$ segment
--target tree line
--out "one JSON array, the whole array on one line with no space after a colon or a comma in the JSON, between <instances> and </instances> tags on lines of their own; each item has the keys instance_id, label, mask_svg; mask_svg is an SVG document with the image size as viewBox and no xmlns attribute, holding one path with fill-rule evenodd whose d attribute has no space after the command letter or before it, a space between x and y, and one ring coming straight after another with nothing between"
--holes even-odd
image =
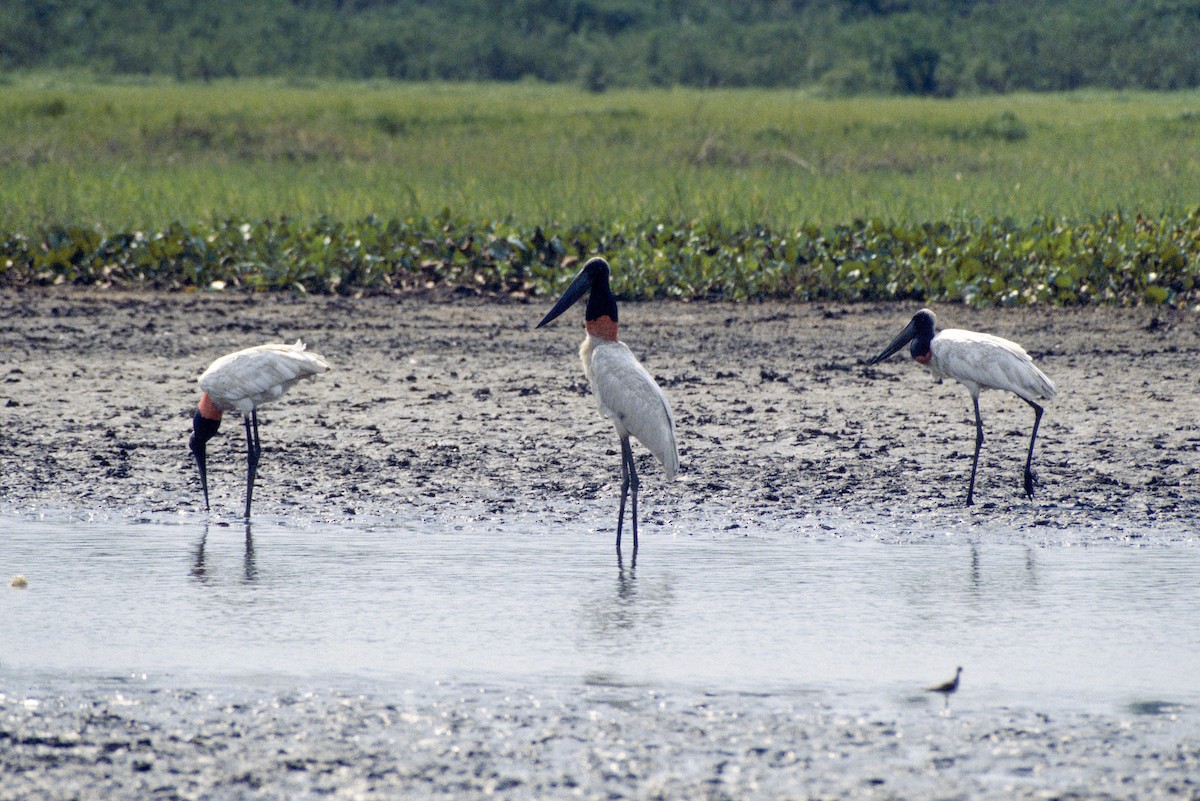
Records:
<instances>
[{"instance_id":1,"label":"tree line","mask_svg":"<svg viewBox=\"0 0 1200 801\"><path fill-rule=\"evenodd\" d=\"M891 93L938 96L1030 90L1070 90L1084 87L1174 89L1200 86L1200 0L700 0L122 0L9 0L0 6L0 71L78 68L104 75L169 75L185 81L251 76L364 79L576 82L594 91L623 86L816 87L830 94Z\"/></svg>"}]
</instances>

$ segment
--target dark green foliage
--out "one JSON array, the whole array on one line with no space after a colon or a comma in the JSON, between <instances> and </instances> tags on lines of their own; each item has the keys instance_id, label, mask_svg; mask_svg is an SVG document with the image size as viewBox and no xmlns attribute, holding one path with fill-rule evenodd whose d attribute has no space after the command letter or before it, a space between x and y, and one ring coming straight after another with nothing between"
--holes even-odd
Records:
<instances>
[{"instance_id":1,"label":"dark green foliage","mask_svg":"<svg viewBox=\"0 0 1200 801\"><path fill-rule=\"evenodd\" d=\"M1173 89L1200 86L1200 4L1192 0L747 0L233 0L8 0L0 6L0 70L81 68L107 75L166 75L202 81L239 76L269 76L427 80L515 80L525 78L580 84L593 91L625 86L820 86L833 93L882 92L944 96L965 92L1067 90L1083 87Z\"/></svg>"},{"instance_id":2,"label":"dark green foliage","mask_svg":"<svg viewBox=\"0 0 1200 801\"><path fill-rule=\"evenodd\" d=\"M938 91L938 84L936 75L941 56L940 52L930 47L916 47L893 57L893 68L896 78L896 88L900 93L915 95L935 95Z\"/></svg>"},{"instance_id":3,"label":"dark green foliage","mask_svg":"<svg viewBox=\"0 0 1200 801\"><path fill-rule=\"evenodd\" d=\"M650 221L643 225L579 225L558 230L523 230L502 222L477 224L445 218L415 222L370 218L352 223L276 219L253 222L229 220L205 226L174 225L153 234L50 228L30 238L14 234L0 241L0 286L63 284L175 290L198 289L286 290L325 293L442 291L553 295L573 275L575 261L600 253L619 266L617 291L625 298L656 298L961 301L973 304L1165 304L1187 308L1200 302L1200 206L1180 218L1155 220L1112 214L1079 223L1045 218L1025 226L998 219L908 226L873 219L829 227L810 225L790 231L730 229L715 223Z\"/></svg>"}]
</instances>

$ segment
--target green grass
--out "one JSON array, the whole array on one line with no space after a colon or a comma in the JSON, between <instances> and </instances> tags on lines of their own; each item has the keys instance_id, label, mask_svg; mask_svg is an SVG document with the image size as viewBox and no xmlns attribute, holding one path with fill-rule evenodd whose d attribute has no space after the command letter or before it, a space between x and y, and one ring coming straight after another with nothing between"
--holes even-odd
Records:
<instances>
[{"instance_id":1,"label":"green grass","mask_svg":"<svg viewBox=\"0 0 1200 801\"><path fill-rule=\"evenodd\" d=\"M626 296L674 296L964 299L973 302L1106 302L1196 304L1200 273L1200 93L1088 93L947 100L888 98L824 99L794 91L638 90L592 94L564 86L233 81L191 86L162 81L106 83L60 75L10 77L0 91L0 283L70 282L169 287L224 285L326 291L418 287L441 282L506 291L555 291L565 256L603 252L613 258Z\"/></svg>"},{"instance_id":2,"label":"green grass","mask_svg":"<svg viewBox=\"0 0 1200 801\"><path fill-rule=\"evenodd\" d=\"M666 218L778 227L879 218L910 223L993 216L1028 221L1042 215L1082 218L1119 209L1156 215L1180 210L1200 199L1200 93L1031 95L953 100L897 99L822 99L791 91L623 91L594 95L563 86L324 83L307 86L268 82L101 84L59 77L27 77L0 87L0 231L28 231L44 225L73 225L114 230L237 217L430 217L447 209L461 219L553 225Z\"/></svg>"}]
</instances>

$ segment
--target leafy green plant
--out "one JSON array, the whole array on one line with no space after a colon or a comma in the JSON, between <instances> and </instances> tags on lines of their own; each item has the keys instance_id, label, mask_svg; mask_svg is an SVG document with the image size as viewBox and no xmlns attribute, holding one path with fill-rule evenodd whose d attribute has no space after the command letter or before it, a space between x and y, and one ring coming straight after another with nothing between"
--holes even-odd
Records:
<instances>
[{"instance_id":1,"label":"leafy green plant","mask_svg":"<svg viewBox=\"0 0 1200 801\"><path fill-rule=\"evenodd\" d=\"M104 237L85 229L48 228L32 238L12 236L0 242L0 286L67 284L179 290L281 290L345 294L443 291L500 294L552 294L559 291L582 259L600 252L618 265L618 292L626 298L866 300L960 301L978 305L1164 304L1181 307L1200 307L1200 206L1179 218L1152 219L1114 214L1076 223L1046 217L1026 226L995 219L910 226L875 219L834 226L804 226L787 232L686 221L650 220L642 224L579 225L528 230L503 221L478 224L446 217L422 221L370 218L348 223L325 219L304 223L286 218L252 221L229 219L205 226L172 225L157 233L123 232Z\"/></svg>"}]
</instances>

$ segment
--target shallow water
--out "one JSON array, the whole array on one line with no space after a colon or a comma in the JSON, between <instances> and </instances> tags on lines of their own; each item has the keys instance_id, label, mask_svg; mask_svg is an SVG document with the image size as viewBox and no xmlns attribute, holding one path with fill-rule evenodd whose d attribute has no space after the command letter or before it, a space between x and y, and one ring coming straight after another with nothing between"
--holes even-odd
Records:
<instances>
[{"instance_id":1,"label":"shallow water","mask_svg":"<svg viewBox=\"0 0 1200 801\"><path fill-rule=\"evenodd\" d=\"M581 526L555 528L368 524L355 527L258 522L248 531L242 523L33 521L9 516L0 520L0 576L25 575L28 588L0 590L0 676L25 681L137 677L162 684L225 682L390 684L417 680L651 685L715 692L797 694L901 704L921 698L920 687L965 669L956 704L1096 709L1200 704L1199 549L1187 544L1146 548L1117 543L1071 547L988 542L985 535L902 542L758 532L688 536L646 532L637 566L617 565L610 533L589 533Z\"/></svg>"}]
</instances>

